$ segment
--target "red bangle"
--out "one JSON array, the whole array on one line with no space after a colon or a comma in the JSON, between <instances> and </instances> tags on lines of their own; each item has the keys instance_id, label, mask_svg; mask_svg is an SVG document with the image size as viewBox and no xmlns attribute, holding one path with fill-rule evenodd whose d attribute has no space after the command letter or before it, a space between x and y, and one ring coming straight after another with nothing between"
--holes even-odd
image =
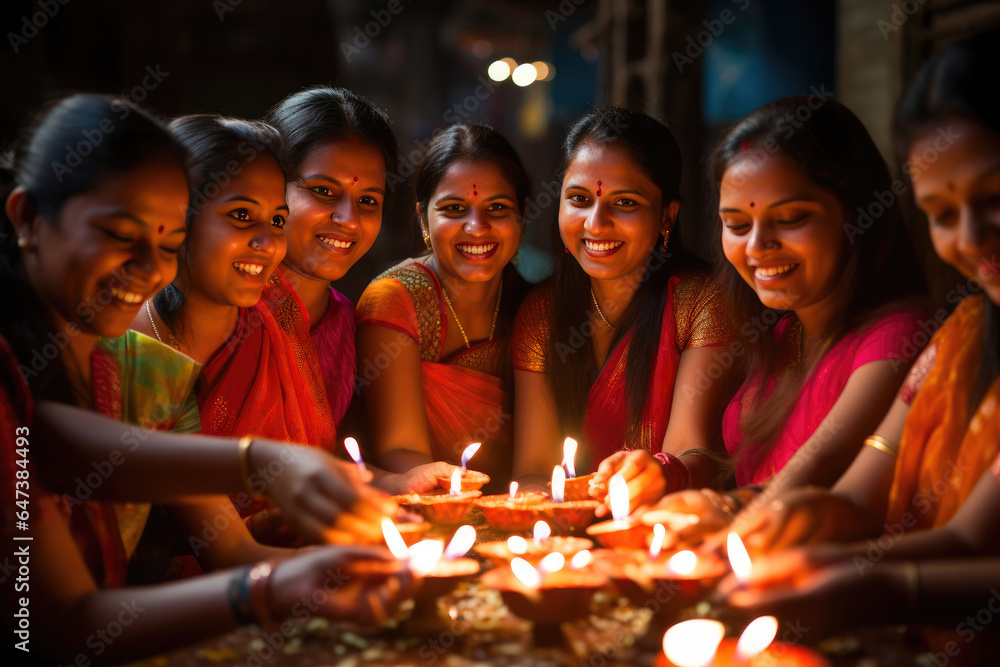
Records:
<instances>
[{"instance_id":1,"label":"red bangle","mask_svg":"<svg viewBox=\"0 0 1000 667\"><path fill-rule=\"evenodd\" d=\"M268 592L268 580L278 561L272 559L259 562L253 566L247 576L249 580L249 590L250 606L259 626L267 630L274 630L278 625L272 610L270 596Z\"/></svg>"},{"instance_id":2,"label":"red bangle","mask_svg":"<svg viewBox=\"0 0 1000 667\"><path fill-rule=\"evenodd\" d=\"M683 463L674 455L664 452L658 452L653 455L662 465L662 469L667 485L666 493L690 488L691 484L691 479L690 472Z\"/></svg>"}]
</instances>

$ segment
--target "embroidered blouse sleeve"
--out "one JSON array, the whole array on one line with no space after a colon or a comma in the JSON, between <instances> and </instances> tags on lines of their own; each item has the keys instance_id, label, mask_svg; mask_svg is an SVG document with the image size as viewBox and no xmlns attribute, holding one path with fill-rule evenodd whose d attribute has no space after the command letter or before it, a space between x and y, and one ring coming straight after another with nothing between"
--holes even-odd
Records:
<instances>
[{"instance_id":1,"label":"embroidered blouse sleeve","mask_svg":"<svg viewBox=\"0 0 1000 667\"><path fill-rule=\"evenodd\" d=\"M692 271L682 276L675 289L674 298L675 324L675 332L678 350L725 345L734 340L735 334L722 293L712 282L708 273L701 271Z\"/></svg>"},{"instance_id":2,"label":"embroidered blouse sleeve","mask_svg":"<svg viewBox=\"0 0 1000 667\"><path fill-rule=\"evenodd\" d=\"M554 299L551 289L547 286L542 286L531 292L524 300L516 316L513 330L512 347L513 364L515 369L537 372L545 372L545 357L551 333L551 313Z\"/></svg>"}]
</instances>

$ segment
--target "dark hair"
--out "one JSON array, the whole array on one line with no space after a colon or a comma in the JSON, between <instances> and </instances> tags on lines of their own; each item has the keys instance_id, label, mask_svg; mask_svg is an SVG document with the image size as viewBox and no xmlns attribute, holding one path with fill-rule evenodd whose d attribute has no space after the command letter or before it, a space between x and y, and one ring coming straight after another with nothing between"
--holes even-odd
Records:
<instances>
[{"instance_id":1,"label":"dark hair","mask_svg":"<svg viewBox=\"0 0 1000 667\"><path fill-rule=\"evenodd\" d=\"M319 86L291 94L273 107L264 119L280 132L285 142L285 159L291 177L301 177L299 170L307 155L320 144L354 139L379 149L384 157L387 172L395 171L397 164L398 143L391 128L391 122L387 114L366 99L346 89Z\"/></svg>"},{"instance_id":2,"label":"dark hair","mask_svg":"<svg viewBox=\"0 0 1000 667\"><path fill-rule=\"evenodd\" d=\"M1000 134L1000 105L996 101L995 87L990 84L995 74L995 66L1000 54L1000 29L994 28L957 41L923 65L914 77L897 108L894 125L896 155L900 165L907 165L908 152L914 141L924 133L935 129L950 119L961 118L975 122L996 134ZM1000 373L1000 307L987 298L985 306L985 317L982 346L982 360L971 394L968 414L970 419L991 385ZM910 178L911 172L904 168L905 177Z\"/></svg>"},{"instance_id":3,"label":"dark hair","mask_svg":"<svg viewBox=\"0 0 1000 667\"><path fill-rule=\"evenodd\" d=\"M553 394L562 429L570 434L579 434L586 410L589 390L598 373L591 337L586 337L586 345L581 349L570 340L588 320L591 308L589 277L571 255L556 251L554 282L556 295L553 327L546 358L547 379ZM662 252L662 235L658 240L641 282L622 315L611 345L611 350L631 332L625 372L626 398L629 412L628 429L624 436L628 447L640 442L643 412L649 387L651 369L649 362L659 342L669 278L679 270L699 265L698 260L685 249L680 225L676 223L670 237L670 252ZM636 165L660 190L664 207L680 199L683 160L677 142L668 125L643 113L625 108L605 106L590 111L572 125L563 144L560 174L564 174L580 148L593 143L613 145L622 149ZM556 224L554 248L563 248ZM576 350L571 355L559 351Z\"/></svg>"},{"instance_id":4,"label":"dark hair","mask_svg":"<svg viewBox=\"0 0 1000 667\"><path fill-rule=\"evenodd\" d=\"M3 175L3 202L15 187L24 186L31 203L48 224L56 225L64 205L71 197L93 190L109 177L127 173L145 162L160 159L175 160L180 167L184 158L183 151L158 120L147 112L122 99L91 94L74 94L51 103L42 109L21 133L13 151L12 161ZM47 362L43 371L32 368L32 352L51 335L66 335L55 331L50 313L35 293L23 272L21 252L17 245L13 224L0 209L0 285L0 310L3 314L0 330L18 358L36 395L68 402L73 401L64 378L65 372L59 356Z\"/></svg>"},{"instance_id":5,"label":"dark hair","mask_svg":"<svg viewBox=\"0 0 1000 667\"><path fill-rule=\"evenodd\" d=\"M263 153L276 161L284 174L283 160L284 148L281 137L275 128L261 121L253 121L211 114L196 114L178 117L169 124L168 128L177 141L187 150L186 168L189 186L189 204L187 210L186 223L189 228L204 205L234 178L238 178L244 167ZM178 314L186 298L177 286L176 280L154 296L154 303L161 318L176 333L184 328ZM182 254L178 273L188 270Z\"/></svg>"},{"instance_id":6,"label":"dark hair","mask_svg":"<svg viewBox=\"0 0 1000 667\"><path fill-rule=\"evenodd\" d=\"M449 168L455 162L461 160L481 161L493 164L515 189L515 198L519 214L523 216L529 192L529 181L527 173L516 151L503 135L490 127L469 123L450 126L431 140L416 167L413 180L413 193L422 213L422 224L426 224L427 212L432 195ZM497 337L509 337L514 317L528 287L511 263L503 269L503 291L501 295L501 311L498 323Z\"/></svg>"},{"instance_id":7,"label":"dark hair","mask_svg":"<svg viewBox=\"0 0 1000 667\"><path fill-rule=\"evenodd\" d=\"M755 110L734 125L719 142L711 157L710 176L717 196L724 173L738 160L753 159L760 163L774 153L792 159L810 180L834 194L843 208L847 253L843 288L848 299L842 315L833 320L833 330L824 332L823 343L811 350L807 359L782 381L772 394L742 420L741 430L757 461L763 460L787 420L813 365L834 342L878 315L876 311L906 298L925 294L924 282L887 166L862 122L844 105L828 98L817 107L809 106L812 99L802 96L774 101ZM720 278L734 322L777 321L777 317L763 317L768 308L717 248ZM773 335L745 339L748 378L772 377L779 363L778 342ZM879 199L883 212L878 216L866 214L878 193L888 193L893 200L887 205ZM760 401L765 385L760 382L750 389ZM721 219L716 214L717 238L721 238ZM802 108L810 112L803 118Z\"/></svg>"}]
</instances>

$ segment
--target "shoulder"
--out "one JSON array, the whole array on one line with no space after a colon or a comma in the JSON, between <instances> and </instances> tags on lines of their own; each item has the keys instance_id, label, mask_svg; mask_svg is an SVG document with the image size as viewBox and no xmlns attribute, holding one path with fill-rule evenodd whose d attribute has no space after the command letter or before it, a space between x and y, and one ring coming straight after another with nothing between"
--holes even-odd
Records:
<instances>
[{"instance_id":1,"label":"shoulder","mask_svg":"<svg viewBox=\"0 0 1000 667\"><path fill-rule=\"evenodd\" d=\"M416 260L409 259L381 273L367 286L359 300L357 309L359 319L363 319L364 315L379 301L394 298L402 298L408 300L415 306L427 299L428 295L437 295L437 281L431 270Z\"/></svg>"},{"instance_id":2,"label":"shoulder","mask_svg":"<svg viewBox=\"0 0 1000 667\"><path fill-rule=\"evenodd\" d=\"M524 298L517 313L515 320L515 337L521 327L535 327L542 326L549 329L551 323L551 319L555 303L555 292L554 285L548 281L533 288Z\"/></svg>"},{"instance_id":3,"label":"shoulder","mask_svg":"<svg viewBox=\"0 0 1000 667\"><path fill-rule=\"evenodd\" d=\"M711 272L698 268L681 270L670 280L673 287L673 313L675 320L675 331L676 341L679 349L716 346L730 343L735 336L723 295L713 279Z\"/></svg>"}]
</instances>

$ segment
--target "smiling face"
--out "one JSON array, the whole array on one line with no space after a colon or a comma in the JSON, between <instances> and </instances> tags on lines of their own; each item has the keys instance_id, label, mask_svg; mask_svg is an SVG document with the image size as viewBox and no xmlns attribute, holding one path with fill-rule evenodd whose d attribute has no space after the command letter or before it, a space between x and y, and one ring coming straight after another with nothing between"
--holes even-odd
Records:
<instances>
[{"instance_id":1,"label":"smiling face","mask_svg":"<svg viewBox=\"0 0 1000 667\"><path fill-rule=\"evenodd\" d=\"M675 202L663 203L660 190L624 150L613 145L591 142L581 145L568 166L563 180L561 205L559 213L559 230L563 243L588 275L599 280L615 280L641 276L660 236L672 228L679 204Z\"/></svg>"},{"instance_id":2,"label":"smiling face","mask_svg":"<svg viewBox=\"0 0 1000 667\"><path fill-rule=\"evenodd\" d=\"M429 199L426 223L434 254L441 272L454 280L470 282L485 282L497 277L517 251L523 230L514 187L492 163L460 159L450 165Z\"/></svg>"},{"instance_id":3,"label":"smiling face","mask_svg":"<svg viewBox=\"0 0 1000 667\"><path fill-rule=\"evenodd\" d=\"M310 151L299 168L301 180L287 184L287 196L290 210L285 230L289 250L284 262L294 272L309 278L317 278L327 281L339 280L371 247L380 231L385 194L386 172L385 160L380 150L370 145L353 140L325 143Z\"/></svg>"},{"instance_id":4,"label":"smiling face","mask_svg":"<svg viewBox=\"0 0 1000 667\"><path fill-rule=\"evenodd\" d=\"M763 162L747 159L736 160L723 174L720 189L720 215L723 223L722 245L725 256L767 307L785 310L800 310L835 303L841 295L838 286L847 285L842 273L847 254L843 207L835 195L806 177L797 163L780 153L771 155Z\"/></svg>"},{"instance_id":5,"label":"smiling face","mask_svg":"<svg viewBox=\"0 0 1000 667\"><path fill-rule=\"evenodd\" d=\"M926 165L913 179L914 194L917 204L928 218L932 243L937 254L967 277L981 282L988 299L1000 306L1000 135L977 123L962 118L949 122L952 132L960 138L944 151L934 147L935 140L940 142L937 131L933 130L918 138L912 145L909 156L911 165ZM922 156L938 155L932 162Z\"/></svg>"},{"instance_id":6,"label":"smiling face","mask_svg":"<svg viewBox=\"0 0 1000 667\"><path fill-rule=\"evenodd\" d=\"M144 302L174 279L177 268L177 253L185 238L184 212L188 201L187 184L182 167L176 160L164 158L148 162L123 174L108 176L95 189L67 198L54 225L38 217L23 234L30 242L23 252L25 269L34 288L49 308L58 325L66 322L75 324L86 334L114 338L124 334Z\"/></svg>"},{"instance_id":7,"label":"smiling face","mask_svg":"<svg viewBox=\"0 0 1000 667\"><path fill-rule=\"evenodd\" d=\"M285 255L286 245L283 229L288 210L285 201L285 178L273 158L262 153L257 158L243 165L242 171L219 191L218 195L206 201L193 221L184 252L185 271L181 272L182 289L202 296L213 304L251 308L259 299L266 281Z\"/></svg>"}]
</instances>

